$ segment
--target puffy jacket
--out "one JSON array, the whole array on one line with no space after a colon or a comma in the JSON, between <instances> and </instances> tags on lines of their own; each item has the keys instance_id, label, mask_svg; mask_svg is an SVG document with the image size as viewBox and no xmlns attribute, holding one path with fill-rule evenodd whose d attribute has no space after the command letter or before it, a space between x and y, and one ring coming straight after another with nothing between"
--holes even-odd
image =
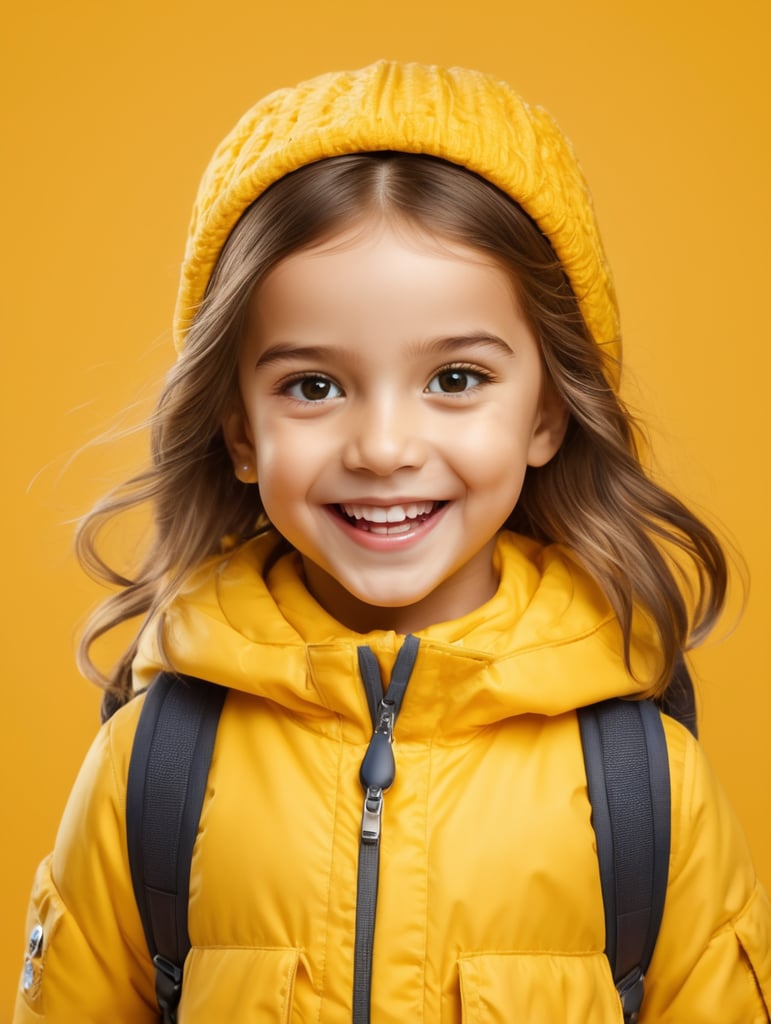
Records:
<instances>
[{"instance_id":1,"label":"puffy jacket","mask_svg":"<svg viewBox=\"0 0 771 1024\"><path fill-rule=\"evenodd\" d=\"M395 732L396 780L385 801L373 972L373 1024L526 1021L530 1024L620 1022L623 1017L605 956L602 901L575 707L638 689L621 662L619 629L602 594L564 552L503 533L496 554L500 588L488 604L462 618L426 629ZM223 712L192 866L189 924L193 946L186 964L180 1024L320 1021L326 1024L350 1023L357 866L362 807L358 770L371 735L371 720L357 666L357 645L370 645L387 679L402 638L390 633L355 634L341 627L308 595L295 554L284 556L262 573L273 539L263 538L200 570L168 611L162 643L174 667L230 686ZM14 1024L157 1021L152 973L128 873L125 830L125 785L132 740L142 700L139 696L101 729L75 784L52 855L39 869L27 922L39 948L18 997ZM771 995L771 907L756 880L739 828L697 742L677 723L667 720L673 810L670 882L659 941L648 976L642 1022L748 1024L767 1021ZM148 633L137 666L138 685L148 682L160 663L155 641ZM634 661L644 672L655 652L638 636Z\"/></svg>"}]
</instances>

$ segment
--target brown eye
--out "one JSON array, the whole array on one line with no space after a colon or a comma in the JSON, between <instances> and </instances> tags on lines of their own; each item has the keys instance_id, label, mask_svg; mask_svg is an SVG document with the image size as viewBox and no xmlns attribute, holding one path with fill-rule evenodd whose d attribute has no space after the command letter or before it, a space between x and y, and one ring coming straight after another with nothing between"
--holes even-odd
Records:
<instances>
[{"instance_id":1,"label":"brown eye","mask_svg":"<svg viewBox=\"0 0 771 1024\"><path fill-rule=\"evenodd\" d=\"M484 381L482 374L459 368L448 368L436 374L429 383L426 390L431 393L455 394L464 392L478 385Z\"/></svg>"},{"instance_id":2,"label":"brown eye","mask_svg":"<svg viewBox=\"0 0 771 1024\"><path fill-rule=\"evenodd\" d=\"M338 385L328 378L320 376L307 376L295 380L286 387L286 394L300 401L316 402L341 396L343 392Z\"/></svg>"}]
</instances>

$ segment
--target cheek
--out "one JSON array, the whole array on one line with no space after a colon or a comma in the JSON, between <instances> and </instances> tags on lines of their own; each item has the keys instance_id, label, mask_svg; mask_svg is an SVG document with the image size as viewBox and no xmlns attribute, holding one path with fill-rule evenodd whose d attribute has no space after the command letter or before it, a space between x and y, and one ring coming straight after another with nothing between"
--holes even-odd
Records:
<instances>
[{"instance_id":1,"label":"cheek","mask_svg":"<svg viewBox=\"0 0 771 1024\"><path fill-rule=\"evenodd\" d=\"M303 491L301 482L285 461L278 459L265 461L259 471L259 490L261 502L266 515L276 530L296 547L298 539L297 532L304 519Z\"/></svg>"},{"instance_id":2,"label":"cheek","mask_svg":"<svg viewBox=\"0 0 771 1024\"><path fill-rule=\"evenodd\" d=\"M283 423L278 418L274 419L267 415L261 415L255 424L255 445L256 457L261 480L273 476L282 477L287 462L294 463L301 458L303 447L298 431Z\"/></svg>"},{"instance_id":3,"label":"cheek","mask_svg":"<svg viewBox=\"0 0 771 1024\"><path fill-rule=\"evenodd\" d=\"M308 430L306 424L277 424L258 424L256 447L256 458L261 497L267 513L274 523L292 510L296 514L298 502L307 500L316 482L324 478L327 465L318 431Z\"/></svg>"},{"instance_id":4,"label":"cheek","mask_svg":"<svg viewBox=\"0 0 771 1024\"><path fill-rule=\"evenodd\" d=\"M518 475L524 470L534 427L534 418L527 414L523 415L521 410L501 409L478 423L470 420L456 438L453 447L456 460L462 461L469 479L482 483L500 480L501 474L505 476Z\"/></svg>"},{"instance_id":5,"label":"cheek","mask_svg":"<svg viewBox=\"0 0 771 1024\"><path fill-rule=\"evenodd\" d=\"M507 520L519 501L527 469L530 419L502 413L496 420L492 429L470 431L464 440L462 464L458 461L459 449L455 453L455 467L465 486L468 500L467 513L475 518L480 517L489 525L493 523L496 529Z\"/></svg>"}]
</instances>

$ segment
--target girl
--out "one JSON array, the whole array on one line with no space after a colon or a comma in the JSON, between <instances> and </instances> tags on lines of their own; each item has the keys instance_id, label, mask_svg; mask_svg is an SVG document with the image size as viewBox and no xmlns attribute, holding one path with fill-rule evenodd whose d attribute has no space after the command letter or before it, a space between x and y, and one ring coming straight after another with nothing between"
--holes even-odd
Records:
<instances>
[{"instance_id":1,"label":"girl","mask_svg":"<svg viewBox=\"0 0 771 1024\"><path fill-rule=\"evenodd\" d=\"M707 634L723 603L727 566L715 536L641 469L634 426L618 397L619 348L616 304L588 194L570 147L546 114L528 107L506 85L477 73L381 62L358 72L328 75L268 97L246 115L218 149L202 183L190 231L176 314L178 353L152 423L152 466L96 508L79 533L84 565L119 588L92 618L82 644L83 666L96 679L89 644L125 619L139 618L137 636L105 684L105 724L76 782L52 856L39 869L29 913L30 942L14 1021L158 1021L152 969L132 889L126 850L126 772L144 690L162 668L199 676L227 687L193 859L189 903L191 950L185 965L180 1022L352 1020L362 802L359 771L373 731L367 695L389 681L405 695L393 731L398 773L392 790L363 823L382 831L370 1011L376 1024L410 1021L621 1022L623 1013L606 958L603 909L576 709L613 696L664 695L682 652ZM697 743L669 718L665 724L672 782L672 851L665 909L640 1021L766 1022L771 1001L771 913L738 829ZM145 559L131 579L112 570L97 555L96 535L115 514L145 502L153 508L154 533Z\"/></svg>"}]
</instances>

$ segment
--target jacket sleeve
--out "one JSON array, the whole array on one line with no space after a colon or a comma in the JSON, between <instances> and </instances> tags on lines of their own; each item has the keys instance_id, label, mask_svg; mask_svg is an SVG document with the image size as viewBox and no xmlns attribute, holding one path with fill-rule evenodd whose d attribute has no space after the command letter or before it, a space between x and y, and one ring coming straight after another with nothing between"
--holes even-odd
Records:
<instances>
[{"instance_id":1,"label":"jacket sleeve","mask_svg":"<svg viewBox=\"0 0 771 1024\"><path fill-rule=\"evenodd\" d=\"M668 890L659 938L647 977L641 1024L681 1024L684 1020L701 1024L766 1024L771 1018L771 905L754 872L748 850L740 828L722 790L714 776L701 746L678 724L665 719L672 777L672 844Z\"/></svg>"},{"instance_id":2,"label":"jacket sleeve","mask_svg":"<svg viewBox=\"0 0 771 1024\"><path fill-rule=\"evenodd\" d=\"M148 1024L159 1020L153 982L153 972L133 894L126 849L125 826L125 783L129 757L140 701L134 701L101 728L84 762L66 806L53 853L38 867L27 918L27 950L12 1024L70 1024L73 1020L86 1024L109 1021L118 1024Z\"/></svg>"}]
</instances>

